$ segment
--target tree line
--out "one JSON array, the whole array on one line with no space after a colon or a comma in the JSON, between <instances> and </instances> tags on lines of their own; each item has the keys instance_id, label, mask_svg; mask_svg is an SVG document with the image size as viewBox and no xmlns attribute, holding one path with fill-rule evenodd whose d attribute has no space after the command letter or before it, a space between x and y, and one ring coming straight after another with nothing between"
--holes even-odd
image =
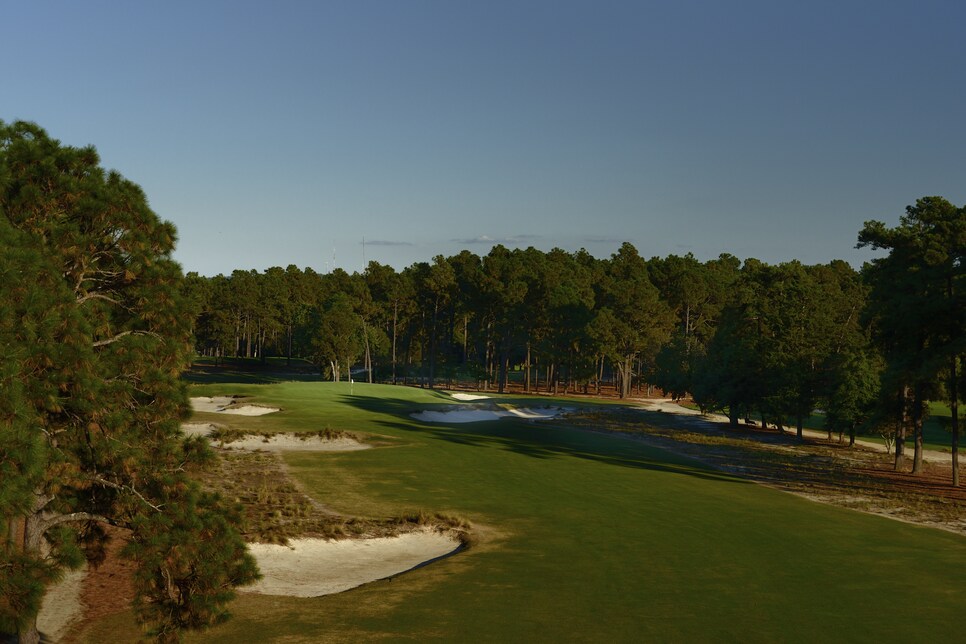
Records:
<instances>
[{"instance_id":1,"label":"tree line","mask_svg":"<svg viewBox=\"0 0 966 644\"><path fill-rule=\"evenodd\" d=\"M822 410L827 431L843 434L880 433L895 440L896 468L904 466L907 436L914 440L913 472L922 471L922 428L930 400L946 400L952 408L952 454L957 458L959 400L964 387L961 364L964 351L963 256L966 239L964 210L939 197L925 197L909 207L896 228L870 220L859 233L858 244L890 251L857 271L843 260L812 266L793 261L773 265L725 254L704 263L691 255L644 259L629 242L608 258L598 259L583 251L509 249L499 244L482 257L469 251L414 264L399 271L372 260L361 274L337 269L325 274L292 266L209 277L188 273L184 290L195 309L196 351L207 356L303 357L317 364L328 378L435 385L469 381L484 389L506 392L512 377L524 392L599 393L608 387L624 398L656 386L674 398L690 396L703 411L726 411L733 426L743 421L795 426L799 437L813 410Z\"/></svg>"}]
</instances>

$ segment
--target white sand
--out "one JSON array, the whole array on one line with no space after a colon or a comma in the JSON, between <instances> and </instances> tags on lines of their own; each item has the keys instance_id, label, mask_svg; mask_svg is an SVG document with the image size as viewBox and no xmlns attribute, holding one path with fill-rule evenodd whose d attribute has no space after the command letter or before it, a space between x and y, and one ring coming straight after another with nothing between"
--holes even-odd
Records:
<instances>
[{"instance_id":1,"label":"white sand","mask_svg":"<svg viewBox=\"0 0 966 644\"><path fill-rule=\"evenodd\" d=\"M208 423L183 423L181 426L182 431L188 436L209 436L216 428L215 424Z\"/></svg>"},{"instance_id":2,"label":"white sand","mask_svg":"<svg viewBox=\"0 0 966 644\"><path fill-rule=\"evenodd\" d=\"M72 625L83 617L83 608L81 602L82 583L86 573L86 565L78 570L67 571L61 581L49 587L43 599L38 616L38 630L46 636L45 641L58 642L71 632Z\"/></svg>"},{"instance_id":3,"label":"white sand","mask_svg":"<svg viewBox=\"0 0 966 644\"><path fill-rule=\"evenodd\" d=\"M219 445L229 449L280 451L327 451L331 452L354 451L370 449L370 445L362 443L348 437L329 439L318 436L312 436L304 438L288 434L275 434L269 437L257 436L248 436L244 438L223 444L216 441Z\"/></svg>"},{"instance_id":4,"label":"white sand","mask_svg":"<svg viewBox=\"0 0 966 644\"><path fill-rule=\"evenodd\" d=\"M234 405L235 398L230 396L220 396L216 397L196 397L190 399L193 411L231 414L249 416L256 416L263 415L280 411L281 409L250 404Z\"/></svg>"},{"instance_id":5,"label":"white sand","mask_svg":"<svg viewBox=\"0 0 966 644\"><path fill-rule=\"evenodd\" d=\"M221 410L220 413L248 416L259 416L277 412L281 409L254 405L242 405L240 406L232 406Z\"/></svg>"},{"instance_id":6,"label":"white sand","mask_svg":"<svg viewBox=\"0 0 966 644\"><path fill-rule=\"evenodd\" d=\"M454 537L429 530L425 530L392 537L336 540L308 539L290 540L290 546L263 544L249 544L249 549L257 561L263 576L262 580L241 590L261 594L312 597L340 592L374 581L404 572L432 559L451 553L460 545Z\"/></svg>"},{"instance_id":7,"label":"white sand","mask_svg":"<svg viewBox=\"0 0 966 644\"><path fill-rule=\"evenodd\" d=\"M455 399L462 401L472 401L484 399L488 399L490 397L486 395L481 395L461 393L454 393L450 395Z\"/></svg>"},{"instance_id":8,"label":"white sand","mask_svg":"<svg viewBox=\"0 0 966 644\"><path fill-rule=\"evenodd\" d=\"M551 419L569 410L555 407L537 409L527 408L516 408L507 410L501 409L456 409L441 411L428 410L411 414L413 418L424 422L443 423L467 423L496 420L501 418L512 417L533 420Z\"/></svg>"},{"instance_id":9,"label":"white sand","mask_svg":"<svg viewBox=\"0 0 966 644\"><path fill-rule=\"evenodd\" d=\"M221 396L217 397L194 397L189 400L194 411L209 412L220 412L226 407L232 404L234 398L229 396Z\"/></svg>"},{"instance_id":10,"label":"white sand","mask_svg":"<svg viewBox=\"0 0 966 644\"><path fill-rule=\"evenodd\" d=\"M459 410L435 411L424 411L411 414L411 417L417 420L435 423L468 423L484 421L496 420L502 417L503 413L492 410L474 409Z\"/></svg>"},{"instance_id":11,"label":"white sand","mask_svg":"<svg viewBox=\"0 0 966 644\"><path fill-rule=\"evenodd\" d=\"M569 410L563 408L551 407L545 408L515 408L507 411L507 415L521 418L534 420L543 419L552 419Z\"/></svg>"}]
</instances>

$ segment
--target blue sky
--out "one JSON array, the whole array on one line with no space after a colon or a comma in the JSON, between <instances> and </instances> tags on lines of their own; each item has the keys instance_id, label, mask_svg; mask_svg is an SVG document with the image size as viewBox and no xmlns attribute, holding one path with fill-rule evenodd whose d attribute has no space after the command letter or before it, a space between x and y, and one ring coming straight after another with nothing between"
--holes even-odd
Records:
<instances>
[{"instance_id":1,"label":"blue sky","mask_svg":"<svg viewBox=\"0 0 966 644\"><path fill-rule=\"evenodd\" d=\"M868 218L896 224L906 205L925 195L943 195L957 205L966 204L966 2L870 1L467 2L462 0L314 2L4 2L0 22L0 59L6 61L0 91L0 120L34 120L67 145L96 145L104 164L143 186L155 211L179 227L177 258L186 270L209 274L278 265L362 271L364 258L401 267L466 248L484 255L493 244L586 250L605 258L628 240L645 256L692 253L704 261L725 252L770 262L798 259L809 264L840 258L859 265L872 251L854 249L857 232Z\"/></svg>"}]
</instances>

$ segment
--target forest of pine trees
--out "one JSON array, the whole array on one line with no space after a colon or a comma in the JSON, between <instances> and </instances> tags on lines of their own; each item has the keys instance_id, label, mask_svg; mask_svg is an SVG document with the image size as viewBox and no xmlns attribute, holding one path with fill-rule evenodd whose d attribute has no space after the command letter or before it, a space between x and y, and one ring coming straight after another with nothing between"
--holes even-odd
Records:
<instances>
[{"instance_id":1,"label":"forest of pine trees","mask_svg":"<svg viewBox=\"0 0 966 644\"><path fill-rule=\"evenodd\" d=\"M956 457L958 437L958 401L964 389L964 255L966 247L966 212L940 197L926 197L911 205L895 229L873 220L860 231L858 244L889 251L857 271L843 260L811 266L792 261L774 265L724 254L705 263L690 255L645 259L627 242L609 258L599 259L581 251L494 248L483 257L467 251L414 264L400 271L372 261L360 275L338 269L326 274L292 266L206 277L188 273L184 288L197 314L194 330L198 354L219 357L299 357L315 363L328 378L442 386L459 383L502 392L512 385L525 392L639 395L657 388L672 397L691 397L702 410L727 412L733 425L753 417L767 424L795 426L799 437L812 410L823 409L827 430L854 438L859 433L880 433L896 439L896 468L903 466L908 438L914 442L914 472L921 469L922 427L929 400L947 401L952 409L951 443Z\"/></svg>"}]
</instances>

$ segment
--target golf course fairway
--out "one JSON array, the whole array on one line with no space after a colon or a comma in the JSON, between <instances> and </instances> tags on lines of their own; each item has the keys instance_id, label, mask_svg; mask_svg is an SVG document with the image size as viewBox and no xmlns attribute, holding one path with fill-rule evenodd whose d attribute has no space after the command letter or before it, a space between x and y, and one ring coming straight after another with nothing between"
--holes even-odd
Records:
<instances>
[{"instance_id":1,"label":"golf course fairway","mask_svg":"<svg viewBox=\"0 0 966 644\"><path fill-rule=\"evenodd\" d=\"M327 427L379 438L374 449L339 453L282 452L288 471L320 504L345 515L384 517L419 510L457 515L471 522L476 542L468 549L405 574L330 596L297 598L239 593L230 622L186 639L190 642L323 641L637 641L674 642L957 641L966 633L966 592L960 576L966 568L966 539L958 535L813 502L717 472L625 437L569 428L566 418L533 422L511 418L451 425L416 421L410 414L460 404L441 391L355 383L306 383L264 385L216 384L192 387L192 396L239 395L282 411L267 416L230 418L231 426L254 431L306 432ZM128 612L99 620L84 632L85 641L120 641L135 628ZM590 405L594 403L526 398L516 404Z\"/></svg>"}]
</instances>

